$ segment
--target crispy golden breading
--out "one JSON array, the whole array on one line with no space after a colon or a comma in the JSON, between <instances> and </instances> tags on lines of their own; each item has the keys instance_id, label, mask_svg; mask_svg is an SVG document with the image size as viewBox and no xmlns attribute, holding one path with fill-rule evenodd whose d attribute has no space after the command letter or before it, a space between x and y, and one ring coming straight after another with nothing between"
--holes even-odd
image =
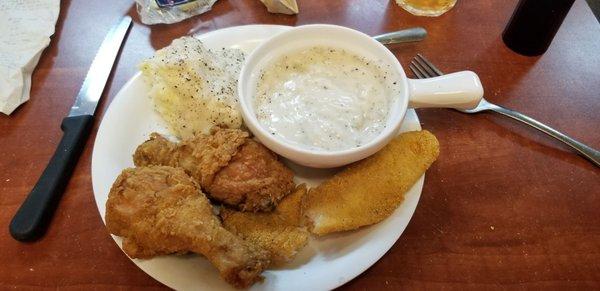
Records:
<instances>
[{"instance_id":1,"label":"crispy golden breading","mask_svg":"<svg viewBox=\"0 0 600 291\"><path fill-rule=\"evenodd\" d=\"M247 132L235 129L215 129L211 135L206 135L200 134L179 143L173 143L156 133L152 133L149 140L140 145L136 150L133 157L135 166L161 165L175 167L181 167L191 176L204 188L211 184L215 174L229 163L230 159L237 153L239 147L246 142L249 135Z\"/></svg>"},{"instance_id":2,"label":"crispy golden breading","mask_svg":"<svg viewBox=\"0 0 600 291\"><path fill-rule=\"evenodd\" d=\"M224 203L244 211L269 211L286 195L294 188L293 177L293 172L279 161L276 155L262 145L248 138L249 134L245 131L234 129L217 129L210 135L198 135L189 140L185 140L178 144L169 141L160 135L153 133L150 139L139 146L134 155L134 162L136 166L163 165L182 168L197 181L210 198Z\"/></svg>"},{"instance_id":3,"label":"crispy golden breading","mask_svg":"<svg viewBox=\"0 0 600 291\"><path fill-rule=\"evenodd\" d=\"M222 278L231 284L240 288L247 287L262 279L261 272L269 265L268 252L236 236L224 228L218 218L213 213L212 206L193 180L181 169L164 166L153 166L128 169L124 170L114 183L110 191L106 207L106 222L108 230L113 234L123 237L123 249L131 258L149 258L154 256L175 253L193 252L204 255L218 270Z\"/></svg>"},{"instance_id":4,"label":"crispy golden breading","mask_svg":"<svg viewBox=\"0 0 600 291\"><path fill-rule=\"evenodd\" d=\"M311 232L318 235L355 229L360 227L377 223L388 217L404 199L404 195L438 157L439 151L439 143L433 134L425 130L404 133L394 139L385 147L377 153L370 157L351 165L346 169L327 181L315 188L310 190L307 196L306 216L312 223Z\"/></svg>"},{"instance_id":5,"label":"crispy golden breading","mask_svg":"<svg viewBox=\"0 0 600 291\"><path fill-rule=\"evenodd\" d=\"M272 213L258 213L240 212L224 208L220 209L224 227L248 241L270 252L271 261L273 265L280 265L293 259L300 249L305 246L308 241L309 233L304 226L302 212L304 197L306 193L306 185L300 185L294 192L285 197Z\"/></svg>"},{"instance_id":6,"label":"crispy golden breading","mask_svg":"<svg viewBox=\"0 0 600 291\"><path fill-rule=\"evenodd\" d=\"M224 202L225 204L234 206L240 210L245 211L270 211L284 196L288 194L294 189L293 172L280 162L275 154L262 145L250 139L248 139L231 160L228 165L220 170L214 177L212 184L206 189L214 199Z\"/></svg>"}]
</instances>

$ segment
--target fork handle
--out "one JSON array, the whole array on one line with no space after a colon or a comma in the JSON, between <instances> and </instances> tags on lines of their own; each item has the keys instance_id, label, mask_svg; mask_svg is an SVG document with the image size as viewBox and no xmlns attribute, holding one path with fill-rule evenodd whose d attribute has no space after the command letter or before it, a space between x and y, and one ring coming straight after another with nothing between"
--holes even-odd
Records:
<instances>
[{"instance_id":1,"label":"fork handle","mask_svg":"<svg viewBox=\"0 0 600 291\"><path fill-rule=\"evenodd\" d=\"M496 112L529 125L568 145L597 166L600 167L600 151L594 149L552 128L524 114L497 105L493 105L488 109Z\"/></svg>"}]
</instances>

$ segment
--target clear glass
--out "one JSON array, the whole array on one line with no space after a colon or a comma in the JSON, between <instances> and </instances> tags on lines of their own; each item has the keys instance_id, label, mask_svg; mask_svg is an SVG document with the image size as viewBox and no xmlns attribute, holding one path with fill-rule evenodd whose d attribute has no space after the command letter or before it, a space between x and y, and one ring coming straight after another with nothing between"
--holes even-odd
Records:
<instances>
[{"instance_id":1,"label":"clear glass","mask_svg":"<svg viewBox=\"0 0 600 291\"><path fill-rule=\"evenodd\" d=\"M433 17L441 15L449 10L455 6L457 0L396 0L397 3L404 9L412 14L420 16L429 16Z\"/></svg>"}]
</instances>

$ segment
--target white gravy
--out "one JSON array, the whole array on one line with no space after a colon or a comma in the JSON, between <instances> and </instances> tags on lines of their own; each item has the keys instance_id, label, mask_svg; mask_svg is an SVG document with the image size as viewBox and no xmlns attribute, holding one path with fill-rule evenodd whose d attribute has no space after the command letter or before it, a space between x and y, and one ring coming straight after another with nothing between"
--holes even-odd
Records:
<instances>
[{"instance_id":1,"label":"white gravy","mask_svg":"<svg viewBox=\"0 0 600 291\"><path fill-rule=\"evenodd\" d=\"M265 68L259 78L255 94L254 107L258 119L262 126L271 133L291 143L307 149L325 151L345 150L361 146L377 137L385 129L390 109L400 83L389 71L390 66L358 56L343 49L320 46L316 46L282 56Z\"/></svg>"}]
</instances>

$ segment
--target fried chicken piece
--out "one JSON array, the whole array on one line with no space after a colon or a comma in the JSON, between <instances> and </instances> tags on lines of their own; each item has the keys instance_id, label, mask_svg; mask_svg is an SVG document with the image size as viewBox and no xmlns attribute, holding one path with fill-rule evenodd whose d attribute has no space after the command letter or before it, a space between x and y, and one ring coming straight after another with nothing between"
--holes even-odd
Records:
<instances>
[{"instance_id":1,"label":"fried chicken piece","mask_svg":"<svg viewBox=\"0 0 600 291\"><path fill-rule=\"evenodd\" d=\"M223 167L227 165L232 157L237 153L239 147L244 143L249 136L247 132L236 129L217 129L210 135L199 134L190 139L184 140L178 144L171 142L157 133L152 133L150 139L138 146L134 154L133 158L135 166L161 165L175 167L181 167L201 185L204 189L211 184L215 174Z\"/></svg>"},{"instance_id":2,"label":"fried chicken piece","mask_svg":"<svg viewBox=\"0 0 600 291\"><path fill-rule=\"evenodd\" d=\"M304 225L302 212L304 197L307 190L305 184L299 186L294 192L285 197L272 213L259 213L241 212L222 207L220 214L222 218L224 227L234 233L248 241L270 252L270 258L273 266L281 265L292 260L302 248L308 243L309 233Z\"/></svg>"},{"instance_id":3,"label":"fried chicken piece","mask_svg":"<svg viewBox=\"0 0 600 291\"><path fill-rule=\"evenodd\" d=\"M293 176L293 172L277 160L277 156L262 145L250 139L245 143L231 160L228 165L220 170L214 177L213 183L206 189L214 199L221 201L228 205L233 205L243 211L269 211L286 195L294 189Z\"/></svg>"},{"instance_id":4,"label":"fried chicken piece","mask_svg":"<svg viewBox=\"0 0 600 291\"><path fill-rule=\"evenodd\" d=\"M123 237L123 249L131 258L149 258L154 256L175 253L195 252L204 256L218 269L222 278L234 286L240 288L248 287L257 281L262 280L261 273L269 264L268 253L236 236L224 228L213 212L212 206L193 181L183 170L166 166L154 166L125 169L116 180L111 188L106 206L106 222L108 230L113 234Z\"/></svg>"},{"instance_id":5,"label":"fried chicken piece","mask_svg":"<svg viewBox=\"0 0 600 291\"><path fill-rule=\"evenodd\" d=\"M245 211L271 211L278 201L294 189L293 172L277 160L277 156L262 145L249 139L246 131L232 129L218 129L211 135L198 135L189 140L185 140L178 144L169 141L158 134L153 133L149 140L138 146L134 155L134 162L136 166L156 165L164 165L182 168L198 182L210 198Z\"/></svg>"},{"instance_id":6,"label":"fried chicken piece","mask_svg":"<svg viewBox=\"0 0 600 291\"><path fill-rule=\"evenodd\" d=\"M351 165L343 171L310 191L307 196L306 216L312 223L311 232L318 235L355 229L360 227L377 223L388 217L404 199L404 195L423 174L437 158L439 154L439 143L433 134L424 130L404 133L394 139L385 147L377 153L370 157Z\"/></svg>"}]
</instances>

